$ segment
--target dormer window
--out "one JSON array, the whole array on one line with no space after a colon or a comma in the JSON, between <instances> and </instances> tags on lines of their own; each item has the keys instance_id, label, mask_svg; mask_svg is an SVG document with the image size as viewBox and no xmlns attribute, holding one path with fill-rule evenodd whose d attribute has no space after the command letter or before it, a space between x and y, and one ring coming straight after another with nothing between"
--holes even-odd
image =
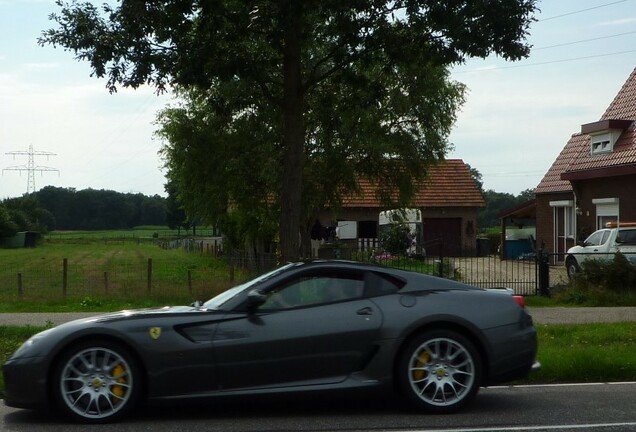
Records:
<instances>
[{"instance_id":1,"label":"dormer window","mask_svg":"<svg viewBox=\"0 0 636 432\"><path fill-rule=\"evenodd\" d=\"M593 155L610 153L614 150L614 146L624 130L628 128L632 124L633 120L614 120L610 119L592 123L581 125L581 133L590 135L590 153Z\"/></svg>"},{"instance_id":2,"label":"dormer window","mask_svg":"<svg viewBox=\"0 0 636 432\"><path fill-rule=\"evenodd\" d=\"M591 154L610 153L613 149L614 140L612 140L611 133L604 133L599 135L593 135L591 138Z\"/></svg>"}]
</instances>

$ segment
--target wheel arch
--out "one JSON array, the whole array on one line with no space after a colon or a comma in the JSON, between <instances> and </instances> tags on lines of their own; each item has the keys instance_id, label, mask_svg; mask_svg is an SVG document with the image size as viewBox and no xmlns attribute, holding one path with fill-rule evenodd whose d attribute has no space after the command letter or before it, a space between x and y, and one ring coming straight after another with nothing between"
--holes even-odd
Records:
<instances>
[{"instance_id":1,"label":"wheel arch","mask_svg":"<svg viewBox=\"0 0 636 432\"><path fill-rule=\"evenodd\" d=\"M77 345L85 342L89 342L97 344L101 341L103 341L120 345L132 356L134 361L137 363L141 378L141 384L140 399L143 400L147 399L148 391L148 381L149 377L147 372L147 368L142 357L132 344L127 341L123 338L109 333L92 333L90 334L84 334L72 339L67 340L55 353L48 365L46 376L46 389L49 400L52 400L53 384L52 376L62 357L71 349Z\"/></svg>"},{"instance_id":2,"label":"wheel arch","mask_svg":"<svg viewBox=\"0 0 636 432\"><path fill-rule=\"evenodd\" d=\"M567 254L565 258L564 263L566 269L566 273L570 279L571 278L572 278L574 273L571 273L569 268L572 263L575 269L575 273L580 271L581 270L581 266L578 259L577 258L574 254Z\"/></svg>"},{"instance_id":3,"label":"wheel arch","mask_svg":"<svg viewBox=\"0 0 636 432\"><path fill-rule=\"evenodd\" d=\"M486 341L479 337L476 331L472 329L467 325L451 320L442 320L438 321L432 321L424 323L411 330L402 340L399 346L394 353L392 368L392 379L395 387L397 382L396 378L398 371L399 360L413 339L426 332L438 330L445 330L452 331L461 335L470 341L478 352L482 366L482 373L480 385L484 382L488 381L490 374L490 354L489 354Z\"/></svg>"}]
</instances>

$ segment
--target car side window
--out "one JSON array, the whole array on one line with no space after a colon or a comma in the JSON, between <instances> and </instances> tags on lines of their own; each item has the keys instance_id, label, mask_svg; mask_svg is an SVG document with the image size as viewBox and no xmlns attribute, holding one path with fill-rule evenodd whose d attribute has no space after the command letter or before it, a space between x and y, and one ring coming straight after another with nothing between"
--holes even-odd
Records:
<instances>
[{"instance_id":1,"label":"car side window","mask_svg":"<svg viewBox=\"0 0 636 432\"><path fill-rule=\"evenodd\" d=\"M597 231L589 236L585 241L586 245L593 246L597 246L602 244L603 231Z\"/></svg>"},{"instance_id":2,"label":"car side window","mask_svg":"<svg viewBox=\"0 0 636 432\"><path fill-rule=\"evenodd\" d=\"M606 243L610 235L610 231L604 231L603 234L600 245L602 245Z\"/></svg>"},{"instance_id":3,"label":"car side window","mask_svg":"<svg viewBox=\"0 0 636 432\"><path fill-rule=\"evenodd\" d=\"M405 281L397 277L377 272L369 272L367 276L367 286L366 297L372 297L395 293L405 285Z\"/></svg>"},{"instance_id":4,"label":"car side window","mask_svg":"<svg viewBox=\"0 0 636 432\"><path fill-rule=\"evenodd\" d=\"M626 244L636 244L636 230L621 230L623 231L619 231L617 238L617 243Z\"/></svg>"},{"instance_id":5,"label":"car side window","mask_svg":"<svg viewBox=\"0 0 636 432\"><path fill-rule=\"evenodd\" d=\"M272 290L268 293L268 297L265 303L258 310L269 310L288 309L349 300L362 297L364 290L364 283L361 276L353 275L316 275L314 276L305 276L282 285Z\"/></svg>"}]
</instances>

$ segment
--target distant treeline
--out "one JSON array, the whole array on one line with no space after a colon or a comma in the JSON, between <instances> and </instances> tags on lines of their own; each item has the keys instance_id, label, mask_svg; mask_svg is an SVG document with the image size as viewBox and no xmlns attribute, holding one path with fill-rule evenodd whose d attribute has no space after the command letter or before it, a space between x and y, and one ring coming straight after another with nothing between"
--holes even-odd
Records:
<instances>
[{"instance_id":1,"label":"distant treeline","mask_svg":"<svg viewBox=\"0 0 636 432\"><path fill-rule=\"evenodd\" d=\"M166 199L158 195L148 196L141 194L121 193L113 191L88 189L80 190L47 186L34 193L17 198L6 199L0 205L0 237L16 231L88 230L125 229L143 225L167 225L167 208Z\"/></svg>"},{"instance_id":2,"label":"distant treeline","mask_svg":"<svg viewBox=\"0 0 636 432\"><path fill-rule=\"evenodd\" d=\"M55 219L55 229L62 230L85 230L130 228L141 225L166 225L166 199L156 194L150 197L142 194L120 193L116 191L87 189L77 191L71 188L60 188L48 186L43 188L34 194L41 207L49 211Z\"/></svg>"}]
</instances>

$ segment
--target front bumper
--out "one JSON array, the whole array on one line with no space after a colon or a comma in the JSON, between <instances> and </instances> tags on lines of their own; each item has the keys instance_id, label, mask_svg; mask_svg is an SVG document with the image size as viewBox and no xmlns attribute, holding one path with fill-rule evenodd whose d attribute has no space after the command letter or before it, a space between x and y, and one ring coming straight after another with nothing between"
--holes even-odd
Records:
<instances>
[{"instance_id":1,"label":"front bumper","mask_svg":"<svg viewBox=\"0 0 636 432\"><path fill-rule=\"evenodd\" d=\"M47 368L42 357L28 357L24 358L9 359L3 366L2 371L4 376L5 386L4 399L5 405L16 408L37 409L46 408L49 403L47 391L47 381L46 372Z\"/></svg>"}]
</instances>

